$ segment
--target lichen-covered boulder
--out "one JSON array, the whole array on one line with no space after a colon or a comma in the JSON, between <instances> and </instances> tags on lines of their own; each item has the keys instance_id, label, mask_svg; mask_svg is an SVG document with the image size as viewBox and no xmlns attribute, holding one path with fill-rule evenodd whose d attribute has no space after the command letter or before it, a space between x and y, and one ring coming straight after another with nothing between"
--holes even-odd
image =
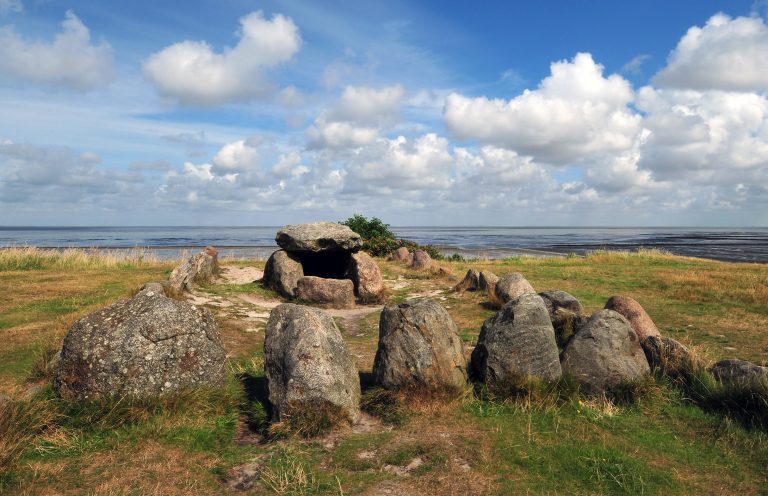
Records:
<instances>
[{"instance_id":1,"label":"lichen-covered boulder","mask_svg":"<svg viewBox=\"0 0 768 496\"><path fill-rule=\"evenodd\" d=\"M393 261L406 261L406 262L410 261L410 254L409 250L405 247L400 247L393 251L391 257Z\"/></svg>"},{"instance_id":2,"label":"lichen-covered boulder","mask_svg":"<svg viewBox=\"0 0 768 496\"><path fill-rule=\"evenodd\" d=\"M313 276L304 276L298 280L297 285L296 295L300 300L332 308L350 308L355 305L354 288L354 283L349 279L330 279Z\"/></svg>"},{"instance_id":3,"label":"lichen-covered boulder","mask_svg":"<svg viewBox=\"0 0 768 496\"><path fill-rule=\"evenodd\" d=\"M298 282L304 275L303 266L296 256L283 250L276 250L269 258L266 263L262 280L264 286L273 290L285 297L291 298L295 296Z\"/></svg>"},{"instance_id":4,"label":"lichen-covered boulder","mask_svg":"<svg viewBox=\"0 0 768 496\"><path fill-rule=\"evenodd\" d=\"M76 321L65 336L53 388L63 397L82 400L117 395L150 396L183 389L223 383L226 373L225 361L226 355L221 343L217 326L210 312L191 304L166 297L160 284L147 284L134 298L120 301Z\"/></svg>"},{"instance_id":5,"label":"lichen-covered boulder","mask_svg":"<svg viewBox=\"0 0 768 496\"><path fill-rule=\"evenodd\" d=\"M354 291L362 303L373 303L382 301L385 291L385 287L382 275L378 266L372 257L368 254L361 251L351 255L350 264L348 271L349 276L354 284Z\"/></svg>"},{"instance_id":6,"label":"lichen-covered boulder","mask_svg":"<svg viewBox=\"0 0 768 496\"><path fill-rule=\"evenodd\" d=\"M478 278L478 289L485 292L491 300L497 300L495 289L496 285L499 281L499 277L493 273L489 271L481 271Z\"/></svg>"},{"instance_id":7,"label":"lichen-covered boulder","mask_svg":"<svg viewBox=\"0 0 768 496\"><path fill-rule=\"evenodd\" d=\"M310 409L324 409L338 412L352 422L357 421L360 415L359 405L361 392L358 371L337 327L332 318L322 310L296 304L282 304L272 310L266 329L264 345L265 370L273 420L279 421L287 415L300 414Z\"/></svg>"},{"instance_id":8,"label":"lichen-covered boulder","mask_svg":"<svg viewBox=\"0 0 768 496\"><path fill-rule=\"evenodd\" d=\"M495 289L495 293L498 300L503 304L504 304L517 298L526 293L537 293L532 286L521 273L513 273L501 277L497 283Z\"/></svg>"},{"instance_id":9,"label":"lichen-covered boulder","mask_svg":"<svg viewBox=\"0 0 768 496\"><path fill-rule=\"evenodd\" d=\"M649 365L652 370L658 369L661 372L671 377L675 377L684 376L698 369L703 369L703 364L697 356L685 346L679 342L671 338L664 336L650 336L640 341L642 347Z\"/></svg>"},{"instance_id":10,"label":"lichen-covered boulder","mask_svg":"<svg viewBox=\"0 0 768 496\"><path fill-rule=\"evenodd\" d=\"M455 286L454 285L453 291L457 292L470 291L476 291L479 287L479 281L480 273L475 269L469 269L466 274L464 278Z\"/></svg>"},{"instance_id":11,"label":"lichen-covered boulder","mask_svg":"<svg viewBox=\"0 0 768 496\"><path fill-rule=\"evenodd\" d=\"M412 253L412 259L410 263L411 267L415 269L427 269L432 266L433 260L427 252L423 250L417 250Z\"/></svg>"},{"instance_id":12,"label":"lichen-covered boulder","mask_svg":"<svg viewBox=\"0 0 768 496\"><path fill-rule=\"evenodd\" d=\"M453 387L459 388L467 384L466 361L464 357L462 343L458 333L458 328L446 310L439 303L429 300L410 300L398 305L386 306L381 313L379 325L379 342L373 368L374 377L377 384L390 389L411 386L424 386L428 388Z\"/></svg>"},{"instance_id":13,"label":"lichen-covered boulder","mask_svg":"<svg viewBox=\"0 0 768 496\"><path fill-rule=\"evenodd\" d=\"M204 284L210 282L214 277L218 270L218 265L217 250L212 247L206 247L203 251L191 257L180 266L175 268L170 275L167 283L173 292L191 291L194 284Z\"/></svg>"},{"instance_id":14,"label":"lichen-covered boulder","mask_svg":"<svg viewBox=\"0 0 768 496\"><path fill-rule=\"evenodd\" d=\"M275 240L280 247L289 252L312 252L335 251L346 251L353 252L359 250L362 245L362 237L347 226L331 222L317 222L311 223L285 226L277 232Z\"/></svg>"},{"instance_id":15,"label":"lichen-covered boulder","mask_svg":"<svg viewBox=\"0 0 768 496\"><path fill-rule=\"evenodd\" d=\"M768 389L768 367L758 365L748 361L737 359L728 359L717 362L712 368L711 371L714 377L719 381L725 384L746 387L754 387L756 386Z\"/></svg>"},{"instance_id":16,"label":"lichen-covered boulder","mask_svg":"<svg viewBox=\"0 0 768 496\"><path fill-rule=\"evenodd\" d=\"M551 319L557 340L558 346L564 347L575 332L580 324L586 322L587 318L582 316L583 308L579 301L572 295L564 291L558 290L539 293L546 307Z\"/></svg>"},{"instance_id":17,"label":"lichen-covered boulder","mask_svg":"<svg viewBox=\"0 0 768 496\"><path fill-rule=\"evenodd\" d=\"M604 308L618 312L627 319L641 341L650 336L660 336L660 332L653 321L643 308L637 301L630 297L617 295L610 298L606 303Z\"/></svg>"},{"instance_id":18,"label":"lichen-covered boulder","mask_svg":"<svg viewBox=\"0 0 768 496\"><path fill-rule=\"evenodd\" d=\"M534 293L525 293L518 298L507 303L499 311L484 322L475 348L471 357L471 366L475 379L484 382L497 382L509 377L534 377L552 381L558 379L562 374L553 328L542 299Z\"/></svg>"},{"instance_id":19,"label":"lichen-covered boulder","mask_svg":"<svg viewBox=\"0 0 768 496\"><path fill-rule=\"evenodd\" d=\"M613 390L623 384L638 380L649 374L650 370L648 362L636 334L625 317L615 311L603 309L597 312L580 328L569 342L562 354L562 363L563 373L571 375L580 383L582 391L589 395L599 395Z\"/></svg>"}]
</instances>

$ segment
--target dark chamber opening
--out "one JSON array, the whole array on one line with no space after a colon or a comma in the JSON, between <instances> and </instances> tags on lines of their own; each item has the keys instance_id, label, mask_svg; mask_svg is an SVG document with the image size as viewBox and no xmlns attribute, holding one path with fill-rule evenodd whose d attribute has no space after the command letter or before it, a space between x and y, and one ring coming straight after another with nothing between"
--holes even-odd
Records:
<instances>
[{"instance_id":1,"label":"dark chamber opening","mask_svg":"<svg viewBox=\"0 0 768 496\"><path fill-rule=\"evenodd\" d=\"M347 278L347 272L351 259L351 255L347 252L337 251L312 253L312 252L296 254L302 264L303 270L305 276L314 276L332 279L343 279Z\"/></svg>"}]
</instances>

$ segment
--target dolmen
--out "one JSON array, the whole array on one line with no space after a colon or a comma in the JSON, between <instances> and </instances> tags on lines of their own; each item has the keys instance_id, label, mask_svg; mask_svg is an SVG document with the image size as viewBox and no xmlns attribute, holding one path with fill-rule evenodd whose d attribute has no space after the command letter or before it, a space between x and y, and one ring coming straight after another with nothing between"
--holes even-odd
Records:
<instances>
[{"instance_id":1,"label":"dolmen","mask_svg":"<svg viewBox=\"0 0 768 496\"><path fill-rule=\"evenodd\" d=\"M281 249L272 253L266 264L262 284L286 297L333 308L348 308L354 305L356 300L362 303L380 302L383 298L385 289L380 270L371 256L361 250L362 238L348 227L337 223L327 222L308 223L310 224L288 225L278 231L275 240Z\"/></svg>"}]
</instances>

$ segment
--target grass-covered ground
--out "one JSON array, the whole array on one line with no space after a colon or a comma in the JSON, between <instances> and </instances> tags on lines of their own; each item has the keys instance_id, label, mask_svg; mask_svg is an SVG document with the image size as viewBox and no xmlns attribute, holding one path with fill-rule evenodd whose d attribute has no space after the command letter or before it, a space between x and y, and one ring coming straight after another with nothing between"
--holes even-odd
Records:
<instances>
[{"instance_id":1,"label":"grass-covered ground","mask_svg":"<svg viewBox=\"0 0 768 496\"><path fill-rule=\"evenodd\" d=\"M748 428L718 411L703 409L661 378L650 385L636 403L618 406L602 401L589 401L561 390L510 401L481 399L470 391L455 400L421 395L402 399L395 407L373 389L365 394L372 416L364 426L308 440L292 437L264 441L262 346L266 302L275 302L275 295L253 284L214 284L198 292L216 314L230 358L231 378L226 388L142 401L106 401L88 404L64 403L51 393L46 361L74 320L134 291L142 283L166 278L173 265L139 258L53 256L31 250L25 253L0 252L0 392L15 399L0 406L0 492L18 494L236 494L227 482L246 463L256 473L246 494L762 494L768 493L768 437L762 429ZM768 265L722 263L647 252L637 254L598 253L585 258L526 258L484 262L440 263L460 278L469 266L502 274L521 271L538 290L563 289L577 296L589 312L598 310L612 294L626 294L640 301L663 333L694 347L707 360L737 357L764 363L768 351ZM469 354L483 320L493 313L482 294L448 292L455 281L444 275L416 273L400 265L380 260L392 302L416 295L438 298L454 316ZM371 368L377 340L378 310L336 318L364 376ZM225 267L263 266L263 262L224 262Z\"/></svg>"}]
</instances>

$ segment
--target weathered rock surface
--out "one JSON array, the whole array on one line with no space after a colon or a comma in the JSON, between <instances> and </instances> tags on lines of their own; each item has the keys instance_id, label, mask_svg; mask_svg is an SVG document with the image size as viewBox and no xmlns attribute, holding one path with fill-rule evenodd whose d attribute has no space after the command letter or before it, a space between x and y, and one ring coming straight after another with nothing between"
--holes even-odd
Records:
<instances>
[{"instance_id":1,"label":"weathered rock surface","mask_svg":"<svg viewBox=\"0 0 768 496\"><path fill-rule=\"evenodd\" d=\"M711 372L717 380L726 384L741 386L760 386L768 388L768 367L761 366L748 361L737 359L728 359L717 362L712 368Z\"/></svg>"},{"instance_id":2,"label":"weathered rock surface","mask_svg":"<svg viewBox=\"0 0 768 496\"><path fill-rule=\"evenodd\" d=\"M495 287L499 280L499 277L493 273L489 271L481 271L478 278L478 287L480 291L485 291L491 300L495 300L497 299L495 291Z\"/></svg>"},{"instance_id":3,"label":"weathered rock surface","mask_svg":"<svg viewBox=\"0 0 768 496\"><path fill-rule=\"evenodd\" d=\"M624 296L612 296L606 303L604 308L618 312L628 320L641 341L650 336L661 336L655 324L639 303L630 297Z\"/></svg>"},{"instance_id":4,"label":"weathered rock surface","mask_svg":"<svg viewBox=\"0 0 768 496\"><path fill-rule=\"evenodd\" d=\"M405 247L400 247L392 252L392 260L397 261L410 261L410 254L409 250Z\"/></svg>"},{"instance_id":5,"label":"weathered rock surface","mask_svg":"<svg viewBox=\"0 0 768 496\"><path fill-rule=\"evenodd\" d=\"M433 260L427 252L423 250L417 250L412 253L411 267L417 269L427 269L431 267Z\"/></svg>"},{"instance_id":6,"label":"weathered rock surface","mask_svg":"<svg viewBox=\"0 0 768 496\"><path fill-rule=\"evenodd\" d=\"M454 285L453 291L459 292L468 291L476 291L479 287L479 281L480 273L475 269L469 269L466 274L463 280L459 282L455 287Z\"/></svg>"},{"instance_id":7,"label":"weathered rock surface","mask_svg":"<svg viewBox=\"0 0 768 496\"><path fill-rule=\"evenodd\" d=\"M547 380L557 380L562 374L554 332L547 311L541 298L536 293L526 293L504 305L501 310L484 322L475 348L470 359L474 377L483 382L497 382L508 377L530 376Z\"/></svg>"},{"instance_id":8,"label":"weathered rock surface","mask_svg":"<svg viewBox=\"0 0 768 496\"><path fill-rule=\"evenodd\" d=\"M355 303L354 290L354 283L349 279L329 279L312 276L304 276L298 280L296 294L299 299L307 302L314 303L333 308L348 308L353 307Z\"/></svg>"},{"instance_id":9,"label":"weathered rock surface","mask_svg":"<svg viewBox=\"0 0 768 496\"><path fill-rule=\"evenodd\" d=\"M437 389L442 386L461 387L467 384L466 361L464 357L462 343L458 333L458 328L446 310L439 303L429 300L412 300L396 305L386 306L381 314L379 326L379 341L373 368L374 377L377 384L390 389L413 385L419 385Z\"/></svg>"},{"instance_id":10,"label":"weathered rock surface","mask_svg":"<svg viewBox=\"0 0 768 496\"><path fill-rule=\"evenodd\" d=\"M278 245L285 250L291 252L356 251L363 245L361 236L345 225L329 222L312 223L284 226L277 234L275 239Z\"/></svg>"},{"instance_id":11,"label":"weathered rock surface","mask_svg":"<svg viewBox=\"0 0 768 496\"><path fill-rule=\"evenodd\" d=\"M85 399L115 395L149 396L182 389L222 383L226 375L225 362L226 355L221 343L216 323L208 310L163 296L161 284L148 285L131 299L121 301L91 314L75 322L66 335L61 352L59 367L54 382L54 388L63 398Z\"/></svg>"},{"instance_id":12,"label":"weathered rock surface","mask_svg":"<svg viewBox=\"0 0 768 496\"><path fill-rule=\"evenodd\" d=\"M539 293L549 314L555 333L558 345L562 348L566 345L568 341L576 331L579 325L586 322L587 318L582 316L583 308L579 301L572 295L564 291L558 290Z\"/></svg>"},{"instance_id":13,"label":"weathered rock surface","mask_svg":"<svg viewBox=\"0 0 768 496\"><path fill-rule=\"evenodd\" d=\"M524 294L529 293L537 293L532 286L521 273L512 273L500 278L495 287L495 293L498 300L503 304L515 299Z\"/></svg>"},{"instance_id":14,"label":"weathered rock surface","mask_svg":"<svg viewBox=\"0 0 768 496\"><path fill-rule=\"evenodd\" d=\"M272 310L267 326L264 343L265 369L273 420L278 421L285 415L315 407L336 409L354 422L359 418L360 385L358 371L337 327L332 318L319 309L293 304L283 304Z\"/></svg>"},{"instance_id":15,"label":"weathered rock surface","mask_svg":"<svg viewBox=\"0 0 768 496\"><path fill-rule=\"evenodd\" d=\"M649 336L640 342L651 370L658 369L662 372L672 377L676 377L690 371L695 367L700 364L698 357L685 346L679 342L671 338L663 336Z\"/></svg>"},{"instance_id":16,"label":"weathered rock surface","mask_svg":"<svg viewBox=\"0 0 768 496\"><path fill-rule=\"evenodd\" d=\"M385 291L385 287L382 275L378 266L372 257L367 253L361 251L351 255L350 266L347 273L354 284L354 291L362 303L373 303L382 301Z\"/></svg>"},{"instance_id":17,"label":"weathered rock surface","mask_svg":"<svg viewBox=\"0 0 768 496\"><path fill-rule=\"evenodd\" d=\"M611 390L625 383L637 380L650 373L648 362L635 332L625 317L615 311L603 309L597 312L574 335L563 352L562 359L563 373L572 375L580 383L582 391L590 395L598 395Z\"/></svg>"},{"instance_id":18,"label":"weathered rock surface","mask_svg":"<svg viewBox=\"0 0 768 496\"><path fill-rule=\"evenodd\" d=\"M176 292L187 291L191 291L194 284L202 284L210 282L213 278L218 270L217 250L212 247L206 247L203 251L191 257L184 263L180 266L175 268L169 277L168 284L172 291Z\"/></svg>"},{"instance_id":19,"label":"weathered rock surface","mask_svg":"<svg viewBox=\"0 0 768 496\"><path fill-rule=\"evenodd\" d=\"M304 275L303 267L297 257L283 250L276 250L267 261L265 267L262 282L264 286L274 290L286 297L290 298L295 296L298 282Z\"/></svg>"}]
</instances>

